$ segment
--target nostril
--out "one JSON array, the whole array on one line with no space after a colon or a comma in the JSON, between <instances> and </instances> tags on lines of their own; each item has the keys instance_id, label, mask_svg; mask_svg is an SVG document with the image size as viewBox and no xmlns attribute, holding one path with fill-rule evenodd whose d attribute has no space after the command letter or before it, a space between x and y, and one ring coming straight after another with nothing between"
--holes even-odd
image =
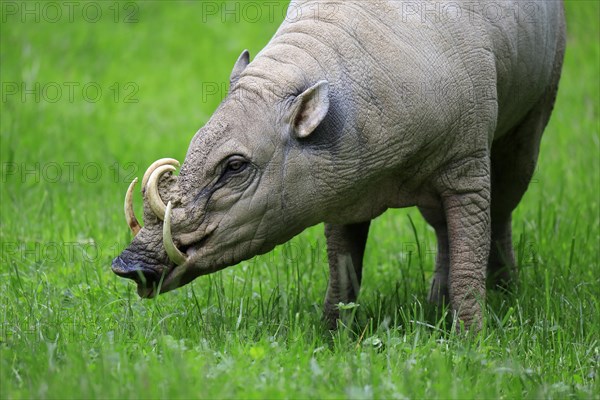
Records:
<instances>
[{"instance_id":1,"label":"nostril","mask_svg":"<svg viewBox=\"0 0 600 400\"><path fill-rule=\"evenodd\" d=\"M125 275L127 274L129 269L128 268L127 264L120 258L122 257L116 257L113 261L111 267L113 272L118 275L122 277L126 277Z\"/></svg>"},{"instance_id":2,"label":"nostril","mask_svg":"<svg viewBox=\"0 0 600 400\"><path fill-rule=\"evenodd\" d=\"M111 267L112 271L117 275L121 277L129 277L131 270L125 261L120 257L116 257L113 261Z\"/></svg>"}]
</instances>

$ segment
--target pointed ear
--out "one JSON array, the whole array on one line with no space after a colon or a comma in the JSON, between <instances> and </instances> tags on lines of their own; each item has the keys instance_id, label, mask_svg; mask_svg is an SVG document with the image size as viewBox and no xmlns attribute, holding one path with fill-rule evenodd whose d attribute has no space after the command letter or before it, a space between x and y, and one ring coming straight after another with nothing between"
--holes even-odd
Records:
<instances>
[{"instance_id":1,"label":"pointed ear","mask_svg":"<svg viewBox=\"0 0 600 400\"><path fill-rule=\"evenodd\" d=\"M299 95L291 104L286 121L289 125L290 131L293 137L300 139L308 137L318 126L323 120L327 114L329 109L329 83L323 79Z\"/></svg>"},{"instance_id":2,"label":"pointed ear","mask_svg":"<svg viewBox=\"0 0 600 400\"><path fill-rule=\"evenodd\" d=\"M237 81L242 73L248 65L250 61L250 55L248 50L244 50L238 58L234 66L230 76L230 87L234 85Z\"/></svg>"}]
</instances>

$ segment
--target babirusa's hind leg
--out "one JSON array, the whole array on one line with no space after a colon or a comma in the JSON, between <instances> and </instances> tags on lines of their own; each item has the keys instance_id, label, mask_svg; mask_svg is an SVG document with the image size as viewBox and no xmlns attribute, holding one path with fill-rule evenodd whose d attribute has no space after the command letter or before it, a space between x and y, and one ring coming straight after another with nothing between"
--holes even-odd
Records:
<instances>
[{"instance_id":1,"label":"babirusa's hind leg","mask_svg":"<svg viewBox=\"0 0 600 400\"><path fill-rule=\"evenodd\" d=\"M501 287L509 289L513 286L517 279L517 271L512 242L511 217L513 211L519 203L527 189L534 172L539 150L539 144L544 127L547 120L543 111L543 104L537 104L518 126L493 143L491 160L492 182L491 216L492 222L491 250L488 262L488 278L492 287Z\"/></svg>"},{"instance_id":2,"label":"babirusa's hind leg","mask_svg":"<svg viewBox=\"0 0 600 400\"><path fill-rule=\"evenodd\" d=\"M518 273L513 249L512 238L511 220L510 216L502 218L494 214L492 207L492 228L490 253L488 263L488 279L491 283L493 287L500 287L510 289L514 285L518 278ZM494 195L492 195L492 205L494 200Z\"/></svg>"},{"instance_id":3,"label":"babirusa's hind leg","mask_svg":"<svg viewBox=\"0 0 600 400\"><path fill-rule=\"evenodd\" d=\"M510 288L517 279L517 271L512 241L511 222L512 211L517 207L528 187L534 173L537 161L542 133L549 119L555 95L551 94L543 97L532 109L518 126L493 143L491 160L492 176L492 192L491 211L492 225L491 250L488 265L488 273L492 286Z\"/></svg>"}]
</instances>

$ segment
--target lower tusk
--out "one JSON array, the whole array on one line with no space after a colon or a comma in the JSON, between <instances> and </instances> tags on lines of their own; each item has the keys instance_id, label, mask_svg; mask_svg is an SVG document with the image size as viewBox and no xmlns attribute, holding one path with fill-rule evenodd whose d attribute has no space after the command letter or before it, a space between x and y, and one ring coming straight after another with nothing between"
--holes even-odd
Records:
<instances>
[{"instance_id":1,"label":"lower tusk","mask_svg":"<svg viewBox=\"0 0 600 400\"><path fill-rule=\"evenodd\" d=\"M182 253L175 245L172 238L171 229L171 215L172 205L170 201L169 201L165 211L163 229L163 241L166 252L170 260L178 266L184 264L187 260L187 256Z\"/></svg>"},{"instance_id":2,"label":"lower tusk","mask_svg":"<svg viewBox=\"0 0 600 400\"><path fill-rule=\"evenodd\" d=\"M134 236L138 234L141 229L141 226L136 217L134 212L133 203L133 194L135 186L139 180L136 177L131 183L126 193L124 205L124 211L126 220Z\"/></svg>"}]
</instances>

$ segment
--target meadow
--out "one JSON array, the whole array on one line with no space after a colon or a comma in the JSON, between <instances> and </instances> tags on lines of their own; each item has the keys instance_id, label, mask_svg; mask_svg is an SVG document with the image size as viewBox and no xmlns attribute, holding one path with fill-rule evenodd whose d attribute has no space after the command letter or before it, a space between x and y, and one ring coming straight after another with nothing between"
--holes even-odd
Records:
<instances>
[{"instance_id":1,"label":"meadow","mask_svg":"<svg viewBox=\"0 0 600 400\"><path fill-rule=\"evenodd\" d=\"M38 2L2 1L0 31L1 131L0 394L1 399L58 398L525 398L600 398L600 269L599 264L600 104L600 3L593 1L567 1L568 45L557 103L543 140L538 167L529 190L512 218L521 281L513 293L490 292L483 331L475 336L464 336L453 331L446 311L427 304L426 297L435 257L435 235L415 209L390 210L373 223L366 251L363 286L357 304L345 310L345 323L336 333L325 330L321 318L328 272L322 226L313 227L274 251L212 275L150 301L138 299L134 284L112 274L110 262L132 240L121 207L128 183L159 157L183 159L192 135L205 123L225 94L230 71L241 50L248 48L253 57L267 42L283 19L284 3L226 2ZM141 214L141 196L136 197L137 214Z\"/></svg>"}]
</instances>

